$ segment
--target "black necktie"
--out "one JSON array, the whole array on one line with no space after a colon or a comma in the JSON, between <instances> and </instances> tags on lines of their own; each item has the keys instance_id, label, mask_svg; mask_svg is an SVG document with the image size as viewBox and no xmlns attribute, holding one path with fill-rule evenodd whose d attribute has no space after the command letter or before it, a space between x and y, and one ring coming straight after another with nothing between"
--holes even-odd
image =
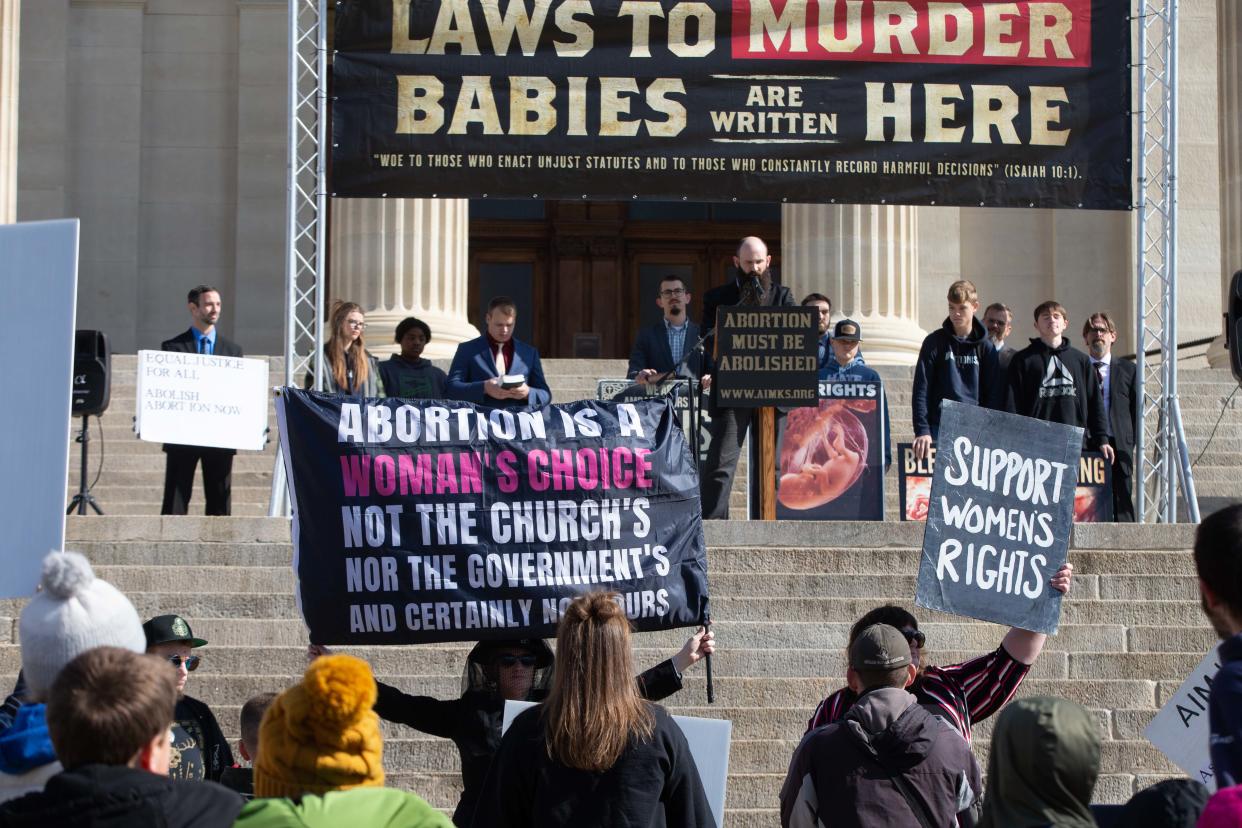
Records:
<instances>
[{"instance_id":1,"label":"black necktie","mask_svg":"<svg viewBox=\"0 0 1242 828\"><path fill-rule=\"evenodd\" d=\"M1101 361L1095 361L1094 366L1097 377L1102 389L1104 384L1104 363Z\"/></svg>"},{"instance_id":2,"label":"black necktie","mask_svg":"<svg viewBox=\"0 0 1242 828\"><path fill-rule=\"evenodd\" d=\"M208 341L205 337L199 337L199 354L207 354Z\"/></svg>"}]
</instances>

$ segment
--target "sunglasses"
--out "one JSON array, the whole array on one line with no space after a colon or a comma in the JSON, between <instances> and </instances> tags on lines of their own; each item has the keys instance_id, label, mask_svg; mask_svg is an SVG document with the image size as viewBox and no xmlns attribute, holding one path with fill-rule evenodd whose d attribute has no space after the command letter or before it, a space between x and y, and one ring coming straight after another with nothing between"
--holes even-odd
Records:
<instances>
[{"instance_id":1,"label":"sunglasses","mask_svg":"<svg viewBox=\"0 0 1242 828\"><path fill-rule=\"evenodd\" d=\"M498 666L505 667L512 667L519 664L524 667L530 667L534 666L536 659L533 655L524 655L520 656L512 655L501 655L496 657L495 662Z\"/></svg>"},{"instance_id":2,"label":"sunglasses","mask_svg":"<svg viewBox=\"0 0 1242 828\"><path fill-rule=\"evenodd\" d=\"M907 628L904 628L900 631L910 644L920 649L924 647L926 639L925 634L919 630Z\"/></svg>"},{"instance_id":3,"label":"sunglasses","mask_svg":"<svg viewBox=\"0 0 1242 828\"><path fill-rule=\"evenodd\" d=\"M179 669L184 662L187 671L191 672L197 669L201 662L201 657L196 655L189 656L184 658L180 655L168 656L167 660L173 665L175 669Z\"/></svg>"}]
</instances>

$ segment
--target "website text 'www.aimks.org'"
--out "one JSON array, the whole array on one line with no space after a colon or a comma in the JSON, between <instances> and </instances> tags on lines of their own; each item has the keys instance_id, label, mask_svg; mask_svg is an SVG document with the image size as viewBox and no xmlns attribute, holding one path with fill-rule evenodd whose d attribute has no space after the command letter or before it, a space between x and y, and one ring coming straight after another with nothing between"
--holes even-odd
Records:
<instances>
[{"instance_id":1,"label":"website text 'www.aimks.org'","mask_svg":"<svg viewBox=\"0 0 1242 828\"><path fill-rule=\"evenodd\" d=\"M760 399L791 400L814 399L817 393L816 389L721 389L719 393L721 398L727 400L747 400Z\"/></svg>"}]
</instances>

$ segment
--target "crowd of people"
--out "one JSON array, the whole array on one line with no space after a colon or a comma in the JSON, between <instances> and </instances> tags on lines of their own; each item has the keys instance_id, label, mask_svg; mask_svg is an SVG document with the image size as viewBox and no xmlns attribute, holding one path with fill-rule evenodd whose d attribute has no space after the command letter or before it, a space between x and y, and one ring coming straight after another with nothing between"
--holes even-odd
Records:
<instances>
[{"instance_id":1,"label":"crowd of people","mask_svg":"<svg viewBox=\"0 0 1242 828\"><path fill-rule=\"evenodd\" d=\"M616 593L590 592L571 601L558 627L555 652L542 639L482 640L467 655L461 697L447 700L412 694L377 681L367 661L311 644L305 674L282 691L257 694L240 709L237 762L210 707L185 692L207 645L180 615L160 615L143 623L125 595L95 574L84 556L66 551L45 558L41 583L19 617L22 673L0 712L0 826L231 826L263 828L282 826L713 826L717 823L686 736L657 702L681 690L684 672L716 649L714 633L698 628L675 655L637 676L630 623ZM848 634L846 683L818 704L791 759L778 802L782 826L984 826L991 828L1054 826L1242 826L1242 505L1211 514L1199 527L1193 552L1206 616L1223 641L1209 701L1210 753L1219 791L1213 795L1196 780L1170 780L1143 790L1124 806L1091 805L1101 762L1100 727L1094 714L1076 702L1050 697L1014 698L1044 647L1044 635L1011 628L995 650L959 664L936 666L917 618L901 607L881 605L857 620ZM412 792L385 787L381 718L453 741L461 755L462 795L451 819ZM971 747L974 726L995 715L985 781ZM518 714L503 734L501 724L506 700L540 703ZM1074 576L1068 565L1051 576L1050 587L1068 593Z\"/></svg>"}]
</instances>

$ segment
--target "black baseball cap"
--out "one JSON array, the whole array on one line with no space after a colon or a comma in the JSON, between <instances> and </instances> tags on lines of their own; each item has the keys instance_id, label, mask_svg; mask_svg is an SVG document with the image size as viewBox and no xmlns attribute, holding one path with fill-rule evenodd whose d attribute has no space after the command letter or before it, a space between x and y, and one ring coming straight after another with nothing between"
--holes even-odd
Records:
<instances>
[{"instance_id":1,"label":"black baseball cap","mask_svg":"<svg viewBox=\"0 0 1242 828\"><path fill-rule=\"evenodd\" d=\"M851 668L861 671L885 671L907 666L912 663L909 643L903 634L894 627L884 624L875 624L864 629L855 640L849 651L849 663Z\"/></svg>"},{"instance_id":2,"label":"black baseball cap","mask_svg":"<svg viewBox=\"0 0 1242 828\"><path fill-rule=\"evenodd\" d=\"M188 622L179 615L171 614L154 617L143 624L143 630L145 634L148 648L159 644L170 643L187 643L193 648L205 646L208 642L203 639L194 637Z\"/></svg>"},{"instance_id":3,"label":"black baseball cap","mask_svg":"<svg viewBox=\"0 0 1242 828\"><path fill-rule=\"evenodd\" d=\"M836 322L832 339L840 339L844 341L862 341L861 329L857 322L847 318Z\"/></svg>"}]
</instances>

